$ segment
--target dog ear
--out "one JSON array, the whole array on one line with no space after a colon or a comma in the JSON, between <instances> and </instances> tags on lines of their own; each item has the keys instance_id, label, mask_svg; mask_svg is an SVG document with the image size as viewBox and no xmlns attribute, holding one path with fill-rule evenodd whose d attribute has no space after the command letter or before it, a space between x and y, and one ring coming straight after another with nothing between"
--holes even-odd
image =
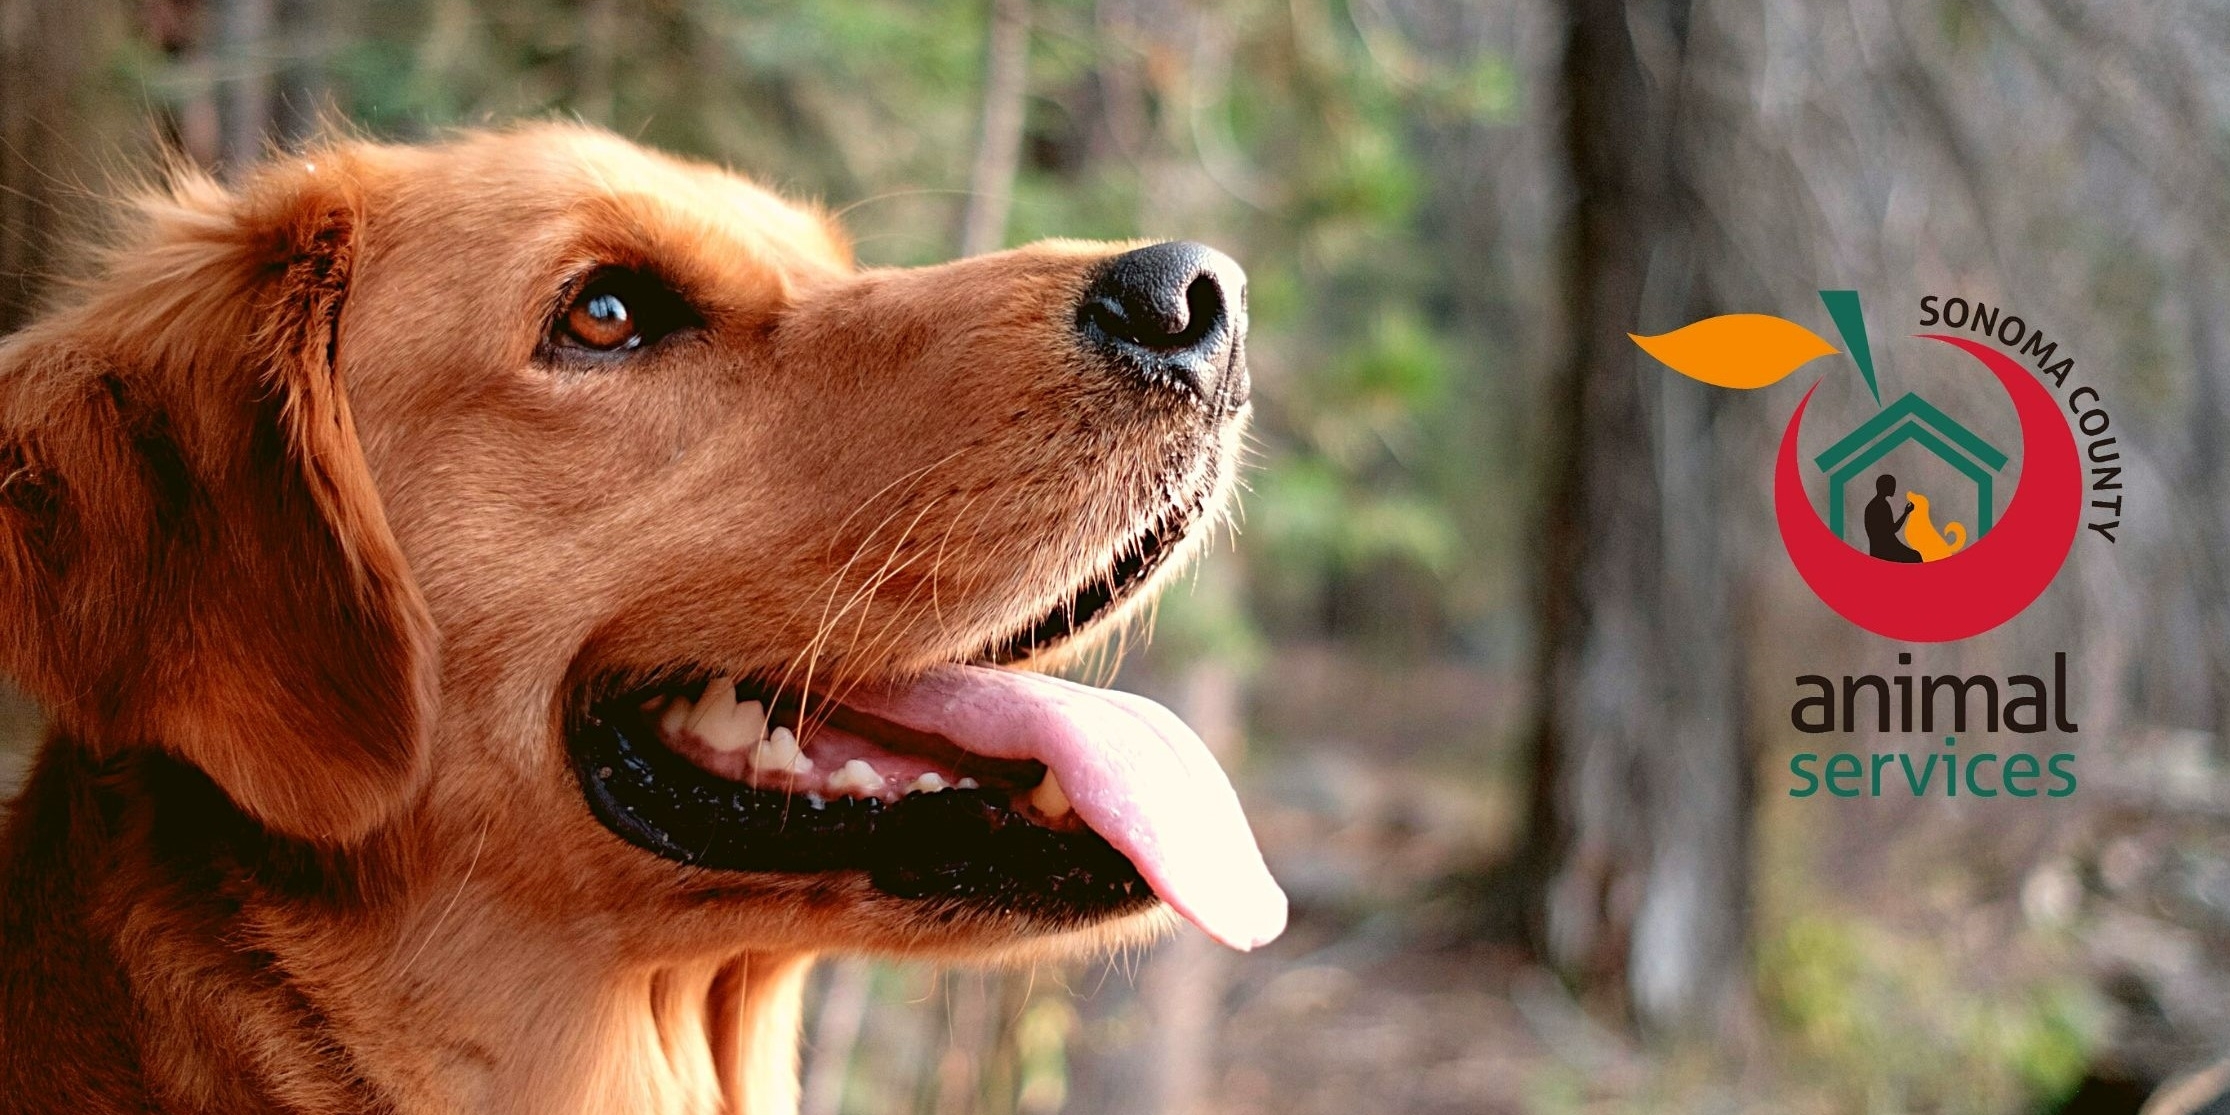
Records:
<instances>
[{"instance_id":1,"label":"dog ear","mask_svg":"<svg viewBox=\"0 0 2230 1115\"><path fill-rule=\"evenodd\" d=\"M60 732L102 754L133 746L157 746L205 771L241 809L272 831L330 846L350 843L389 817L422 782L435 689L433 629L367 469L350 408L336 337L358 247L361 184L347 164L333 156L268 168L235 192L194 176L138 206L139 223L76 302L14 337L0 353L0 609L0 665L43 701Z\"/></svg>"}]
</instances>

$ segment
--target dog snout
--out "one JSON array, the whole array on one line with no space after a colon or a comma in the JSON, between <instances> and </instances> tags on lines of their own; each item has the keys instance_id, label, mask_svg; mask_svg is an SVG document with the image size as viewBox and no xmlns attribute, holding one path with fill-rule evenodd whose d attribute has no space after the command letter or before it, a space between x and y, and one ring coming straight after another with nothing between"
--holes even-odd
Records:
<instances>
[{"instance_id":1,"label":"dog snout","mask_svg":"<svg viewBox=\"0 0 2230 1115\"><path fill-rule=\"evenodd\" d=\"M1245 402L1248 389L1246 369L1238 356L1245 328L1246 274L1232 258L1202 244L1178 240L1133 250L1108 260L1087 289L1078 310L1078 327L1088 344L1108 355L1124 372L1147 384L1174 387L1235 408Z\"/></svg>"}]
</instances>

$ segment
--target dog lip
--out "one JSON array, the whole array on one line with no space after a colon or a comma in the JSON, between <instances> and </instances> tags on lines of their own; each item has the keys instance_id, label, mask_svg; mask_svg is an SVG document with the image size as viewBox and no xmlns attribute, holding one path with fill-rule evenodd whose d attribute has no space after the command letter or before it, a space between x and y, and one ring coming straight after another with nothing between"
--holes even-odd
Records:
<instances>
[{"instance_id":1,"label":"dog lip","mask_svg":"<svg viewBox=\"0 0 2230 1115\"><path fill-rule=\"evenodd\" d=\"M1086 579L1067 597L1005 637L994 640L990 650L966 664L1003 666L1016 663L1071 639L1130 598L1166 565L1206 508L1206 492L1212 485L1204 485L1202 493L1174 501L1138 533L1114 548L1115 557L1105 572Z\"/></svg>"}]
</instances>

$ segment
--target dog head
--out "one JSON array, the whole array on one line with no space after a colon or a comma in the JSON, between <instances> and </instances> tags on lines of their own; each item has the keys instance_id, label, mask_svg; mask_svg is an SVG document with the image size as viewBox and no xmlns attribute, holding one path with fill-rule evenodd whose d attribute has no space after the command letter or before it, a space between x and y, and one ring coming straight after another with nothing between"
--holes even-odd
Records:
<instances>
[{"instance_id":1,"label":"dog head","mask_svg":"<svg viewBox=\"0 0 2230 1115\"><path fill-rule=\"evenodd\" d=\"M722 171L659 156L588 129L537 127L412 148L345 141L270 164L230 191L194 178L149 202L86 290L0 349L0 665L46 703L63 735L104 756L158 751L202 774L263 832L358 864L471 861L488 919L531 904L543 920L641 951L757 947L977 950L1144 930L1159 922L1155 895L1242 948L1275 936L1285 914L1227 784L1198 740L1156 705L1031 673L1114 630L1196 546L1224 508L1247 406L1244 275L1227 257L1193 244L1049 243L917 270L859 269L831 222Z\"/></svg>"}]
</instances>

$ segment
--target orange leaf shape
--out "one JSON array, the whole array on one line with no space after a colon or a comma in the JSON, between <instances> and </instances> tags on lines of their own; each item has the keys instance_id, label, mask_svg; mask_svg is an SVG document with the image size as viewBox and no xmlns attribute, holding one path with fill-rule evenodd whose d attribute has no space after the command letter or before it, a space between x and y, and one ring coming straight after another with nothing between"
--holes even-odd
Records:
<instances>
[{"instance_id":1,"label":"orange leaf shape","mask_svg":"<svg viewBox=\"0 0 2230 1115\"><path fill-rule=\"evenodd\" d=\"M1649 337L1629 333L1630 338L1650 355L1690 378L1720 387L1752 389L1774 384L1808 361L1840 350L1797 323L1768 314L1730 314L1708 318L1667 333Z\"/></svg>"}]
</instances>

